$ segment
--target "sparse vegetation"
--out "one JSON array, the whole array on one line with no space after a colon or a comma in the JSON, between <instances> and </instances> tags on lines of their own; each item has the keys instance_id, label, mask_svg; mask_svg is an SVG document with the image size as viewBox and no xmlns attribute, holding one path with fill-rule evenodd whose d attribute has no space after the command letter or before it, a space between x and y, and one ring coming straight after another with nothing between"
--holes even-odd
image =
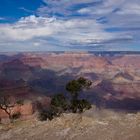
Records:
<instances>
[{"instance_id":1,"label":"sparse vegetation","mask_svg":"<svg viewBox=\"0 0 140 140\"><path fill-rule=\"evenodd\" d=\"M39 114L39 120L44 121L48 120L52 120L53 118L57 116L57 117L61 115L60 114L67 110L67 101L64 95L62 94L58 94L53 97L52 98L50 106L51 107L47 110L42 109Z\"/></svg>"},{"instance_id":2,"label":"sparse vegetation","mask_svg":"<svg viewBox=\"0 0 140 140\"><path fill-rule=\"evenodd\" d=\"M12 119L15 120L19 119L21 117L21 113L19 112L15 112L17 113L12 114Z\"/></svg>"},{"instance_id":3,"label":"sparse vegetation","mask_svg":"<svg viewBox=\"0 0 140 140\"><path fill-rule=\"evenodd\" d=\"M42 121L48 120L52 120L55 116L56 117L60 116L60 114L66 111L72 111L74 113L82 113L82 112L91 108L91 105L87 100L83 99L78 99L80 92L84 90L85 89L89 89L92 83L91 81L85 78L81 77L76 80L73 80L66 84L66 90L70 93L71 97L70 101L65 98L64 94L58 94L53 97L52 98L49 110L41 110L39 115L39 119Z\"/></svg>"},{"instance_id":4,"label":"sparse vegetation","mask_svg":"<svg viewBox=\"0 0 140 140\"><path fill-rule=\"evenodd\" d=\"M51 106L53 106L60 109L61 111L62 109L62 112L68 109L68 103L65 96L62 94L58 94L54 96L51 101Z\"/></svg>"},{"instance_id":5,"label":"sparse vegetation","mask_svg":"<svg viewBox=\"0 0 140 140\"><path fill-rule=\"evenodd\" d=\"M24 105L24 100L20 100L16 101L17 104L20 105Z\"/></svg>"},{"instance_id":6,"label":"sparse vegetation","mask_svg":"<svg viewBox=\"0 0 140 140\"><path fill-rule=\"evenodd\" d=\"M4 110L5 112L8 116L10 120L10 122L13 122L13 118L12 109L16 106L17 102L16 102L9 97L11 96L1 96L0 99L0 109ZM17 113L16 116L14 117L17 117Z\"/></svg>"},{"instance_id":7,"label":"sparse vegetation","mask_svg":"<svg viewBox=\"0 0 140 140\"><path fill-rule=\"evenodd\" d=\"M71 109L73 113L80 112L82 112L87 109L91 108L91 104L86 100L85 99L79 100L78 97L80 92L86 89L89 89L92 84L93 83L89 80L85 78L81 77L76 80L73 80L69 82L66 86L66 90L70 93L72 97L71 98L71 102L70 109Z\"/></svg>"},{"instance_id":8,"label":"sparse vegetation","mask_svg":"<svg viewBox=\"0 0 140 140\"><path fill-rule=\"evenodd\" d=\"M52 115L48 113L50 112L43 110L39 113L39 117L38 117L40 121L46 121L48 119L52 119Z\"/></svg>"},{"instance_id":9,"label":"sparse vegetation","mask_svg":"<svg viewBox=\"0 0 140 140\"><path fill-rule=\"evenodd\" d=\"M54 108L50 107L48 110L44 110L40 111L39 116L39 120L42 121L51 120L55 117L58 117L60 114L57 108L56 107Z\"/></svg>"}]
</instances>

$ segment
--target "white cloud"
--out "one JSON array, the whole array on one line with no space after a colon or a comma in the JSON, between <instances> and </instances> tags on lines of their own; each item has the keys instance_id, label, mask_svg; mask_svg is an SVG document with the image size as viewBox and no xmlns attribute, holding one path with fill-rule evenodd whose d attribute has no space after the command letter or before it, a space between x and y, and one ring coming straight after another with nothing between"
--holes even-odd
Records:
<instances>
[{"instance_id":1,"label":"white cloud","mask_svg":"<svg viewBox=\"0 0 140 140\"><path fill-rule=\"evenodd\" d=\"M86 13L87 14L88 13L90 15L98 15L98 16L111 14L113 10L117 8L122 6L124 4L125 0L118 0L120 1L116 0L104 0L102 3L96 6L91 6L84 8L80 8L82 9L78 10L78 13L85 14Z\"/></svg>"},{"instance_id":2,"label":"white cloud","mask_svg":"<svg viewBox=\"0 0 140 140\"><path fill-rule=\"evenodd\" d=\"M127 40L133 41L137 35L137 40L140 32L135 30L140 28L140 1L138 0L93 0L70 0L72 1L66 0L42 0L50 6L45 5L40 7L35 13L39 15L37 17L33 15L26 17L21 18L20 20L13 24L0 24L0 44L5 44L10 42L12 47L14 45L22 46L25 44L32 47L37 47L41 46L50 48L50 47L54 48L71 47L79 47L84 46L85 48L89 46L95 47L96 46L102 45L102 46L110 44L117 46L116 44L121 45L123 41L127 42ZM107 28L112 28L110 27L121 28L122 30L114 32L105 30ZM107 22L103 24L96 19L105 18ZM76 14L81 14L81 16L72 16ZM134 29L135 32L131 31Z\"/></svg>"},{"instance_id":3,"label":"white cloud","mask_svg":"<svg viewBox=\"0 0 140 140\"><path fill-rule=\"evenodd\" d=\"M30 41L34 43L31 45L35 47L40 46L45 44L36 40L45 40L46 45L48 45L53 46L51 45L59 46L63 46L67 47L68 46L81 45L85 46L92 45L93 47L96 46L100 45L105 42L109 42L110 40L131 39L132 39L132 36L124 34L116 33L110 33L105 31L103 25L96 22L96 20L90 19L83 20L81 19L76 19L62 20L54 18L39 17L35 17L34 15L28 17L22 18L16 23L14 24L1 24L0 27L0 37L1 43L11 42L11 45L14 45L15 43L19 45L21 43L26 44L30 42Z\"/></svg>"},{"instance_id":4,"label":"white cloud","mask_svg":"<svg viewBox=\"0 0 140 140\"><path fill-rule=\"evenodd\" d=\"M89 14L93 11L92 10L91 8L83 8L79 10L78 9L78 13L83 14Z\"/></svg>"},{"instance_id":5,"label":"white cloud","mask_svg":"<svg viewBox=\"0 0 140 140\"><path fill-rule=\"evenodd\" d=\"M17 23L13 24L0 25L0 38L2 38L4 40L9 40L7 39L17 41L23 41L34 38L34 37L47 36L51 35L54 31L56 29L50 27L55 25L50 24L52 23L50 22L54 19L53 18L47 19L49 18L42 18L40 17L38 18L34 16L29 16L31 17L21 18ZM43 22L42 23L42 24L39 23Z\"/></svg>"},{"instance_id":6,"label":"white cloud","mask_svg":"<svg viewBox=\"0 0 140 140\"><path fill-rule=\"evenodd\" d=\"M112 38L112 34L108 33L106 33L101 25L95 22L97 21L93 20L84 20L78 19L62 20L58 20L54 18L46 18L42 17L28 16L30 17L22 18L15 24L0 25L0 38L3 38L1 39L6 40L23 41L35 38L36 37L53 37L63 41L65 40L69 41L88 42L88 40L104 40Z\"/></svg>"},{"instance_id":7,"label":"white cloud","mask_svg":"<svg viewBox=\"0 0 140 140\"><path fill-rule=\"evenodd\" d=\"M140 15L140 2L139 4L137 3L128 3L124 5L123 5L120 11L116 12L119 14L126 15L130 14L128 15L137 15L135 16Z\"/></svg>"},{"instance_id":8,"label":"white cloud","mask_svg":"<svg viewBox=\"0 0 140 140\"><path fill-rule=\"evenodd\" d=\"M54 14L54 15L57 14L61 15L65 17L66 15L66 17L74 14L74 11L76 11L76 6L78 9L78 5L93 5L97 3L101 3L101 0L93 0L95 1L91 0L52 0L54 1L50 0L43 0L44 2L44 4L45 2L47 6L41 6L40 9L39 7L37 12L39 15L48 16Z\"/></svg>"},{"instance_id":9,"label":"white cloud","mask_svg":"<svg viewBox=\"0 0 140 140\"><path fill-rule=\"evenodd\" d=\"M0 17L0 20L5 20L5 18L4 17Z\"/></svg>"}]
</instances>

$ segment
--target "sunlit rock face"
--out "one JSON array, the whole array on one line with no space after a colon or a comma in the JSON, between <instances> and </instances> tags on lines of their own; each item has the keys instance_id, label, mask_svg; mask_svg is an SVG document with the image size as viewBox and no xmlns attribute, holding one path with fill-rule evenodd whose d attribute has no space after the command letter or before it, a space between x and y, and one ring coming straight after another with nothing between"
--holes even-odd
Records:
<instances>
[{"instance_id":1,"label":"sunlit rock face","mask_svg":"<svg viewBox=\"0 0 140 140\"><path fill-rule=\"evenodd\" d=\"M42 106L40 107L46 109L49 107L51 100L51 98L47 97L43 97L42 95L42 97L38 95L39 96L34 97L34 99L31 99L30 96L32 95L28 94L29 99L28 97L28 99L22 98L23 100L23 104L16 104L12 107L10 108L11 112L11 115L15 114L20 113L20 118L22 118L26 119L26 117L31 116L36 112L38 112L40 108L38 107ZM3 119L8 118L8 114L2 109L0 109L0 118ZM14 95L14 98L18 96ZM24 94L23 95L24 97Z\"/></svg>"},{"instance_id":2,"label":"sunlit rock face","mask_svg":"<svg viewBox=\"0 0 140 140\"><path fill-rule=\"evenodd\" d=\"M32 103L30 102L27 103L23 105L17 105L12 109L11 110L12 113L10 114L15 114L20 112L21 113L21 117L22 116L32 115L35 110L34 111L34 107ZM9 116L2 110L0 110L0 116L1 118L5 118Z\"/></svg>"},{"instance_id":3,"label":"sunlit rock face","mask_svg":"<svg viewBox=\"0 0 140 140\"><path fill-rule=\"evenodd\" d=\"M59 92L63 92L66 93L65 86L68 81L80 76L87 77L93 81L92 89L86 94L85 92L84 96L88 98L95 103L96 98L94 98L95 96L99 98L108 105L110 103L112 107L113 102L116 104L120 104L117 102L123 102L127 107L127 104L133 105L136 101L136 108L140 109L139 101L140 99L140 55L138 54L107 54L85 53L87 52L75 53L70 52L68 53L65 52L61 53L27 53L7 55L7 54L0 55L0 90L4 90L4 92L9 92L10 89L13 88L12 93L13 95L27 97L38 98L36 97L44 95L51 96ZM11 86L9 89L8 86ZM8 83L12 83L11 85ZM5 85L2 84L5 83Z\"/></svg>"}]
</instances>

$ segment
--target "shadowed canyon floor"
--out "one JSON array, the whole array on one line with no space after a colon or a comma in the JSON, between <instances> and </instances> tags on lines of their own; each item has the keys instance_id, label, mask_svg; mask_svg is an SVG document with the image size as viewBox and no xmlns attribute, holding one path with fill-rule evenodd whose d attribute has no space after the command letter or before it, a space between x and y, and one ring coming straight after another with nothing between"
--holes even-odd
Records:
<instances>
[{"instance_id":1,"label":"shadowed canyon floor","mask_svg":"<svg viewBox=\"0 0 140 140\"><path fill-rule=\"evenodd\" d=\"M132 114L116 112L109 110L97 110L92 108L92 109L82 114L63 114L62 116L51 121L43 122L38 121L34 119L26 121L18 121L13 124L6 125L0 125L0 140L57 140L110 140L139 140L140 136L140 113Z\"/></svg>"}]
</instances>

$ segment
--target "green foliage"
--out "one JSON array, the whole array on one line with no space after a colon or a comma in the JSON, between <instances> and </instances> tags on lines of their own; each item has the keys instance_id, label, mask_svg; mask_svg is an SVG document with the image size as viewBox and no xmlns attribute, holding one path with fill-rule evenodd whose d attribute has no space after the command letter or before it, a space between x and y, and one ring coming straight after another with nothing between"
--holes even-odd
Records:
<instances>
[{"instance_id":1,"label":"green foliage","mask_svg":"<svg viewBox=\"0 0 140 140\"><path fill-rule=\"evenodd\" d=\"M78 83L80 84L82 89L87 88L85 89L89 89L92 84L93 83L89 80L85 78L81 77L77 79Z\"/></svg>"},{"instance_id":2,"label":"green foliage","mask_svg":"<svg viewBox=\"0 0 140 140\"><path fill-rule=\"evenodd\" d=\"M43 111L39 112L39 116L38 117L40 121L46 121L48 118L48 111L42 110Z\"/></svg>"},{"instance_id":3,"label":"green foliage","mask_svg":"<svg viewBox=\"0 0 140 140\"><path fill-rule=\"evenodd\" d=\"M92 84L93 83L89 80L85 78L81 77L76 80L73 80L69 82L66 86L66 90L71 94L72 98L70 108L71 109L73 113L79 112L83 112L84 110L89 109L91 108L91 104L87 101L83 99L84 100L78 100L78 96L80 92L81 91L85 89L89 89Z\"/></svg>"},{"instance_id":4,"label":"green foliage","mask_svg":"<svg viewBox=\"0 0 140 140\"><path fill-rule=\"evenodd\" d=\"M69 82L66 86L66 90L71 93L71 95L76 97L77 95L78 97L78 92L82 91L81 90L81 85L77 80L73 80Z\"/></svg>"},{"instance_id":5,"label":"green foliage","mask_svg":"<svg viewBox=\"0 0 140 140\"><path fill-rule=\"evenodd\" d=\"M83 99L81 100L79 100L79 105L78 106L79 112L84 112L82 111L87 110L91 108L91 105L87 100Z\"/></svg>"},{"instance_id":6,"label":"green foliage","mask_svg":"<svg viewBox=\"0 0 140 140\"><path fill-rule=\"evenodd\" d=\"M42 110L39 115L39 119L42 121L51 120L55 117L61 116L60 115L60 114L68 110L68 111L72 111L74 113L80 112L79 113L83 112L83 111L91 108L91 104L86 100L85 99L79 100L78 101L78 96L81 90L82 91L84 89L89 89L92 83L91 81L82 77L81 77L76 80L73 80L67 83L66 88L66 89L70 94L72 98L71 97L71 101L66 100L65 96L62 94L58 94L53 97L52 98L49 110Z\"/></svg>"},{"instance_id":7,"label":"green foliage","mask_svg":"<svg viewBox=\"0 0 140 140\"><path fill-rule=\"evenodd\" d=\"M24 100L20 100L16 101L17 104L20 105L24 105Z\"/></svg>"},{"instance_id":8,"label":"green foliage","mask_svg":"<svg viewBox=\"0 0 140 140\"><path fill-rule=\"evenodd\" d=\"M68 105L67 101L64 95L62 94L58 94L54 96L51 101L51 106L53 106L60 109L65 111L66 109L67 111Z\"/></svg>"},{"instance_id":9,"label":"green foliage","mask_svg":"<svg viewBox=\"0 0 140 140\"><path fill-rule=\"evenodd\" d=\"M21 117L21 113L19 112L15 112L17 113L12 114L12 119L15 120L20 118Z\"/></svg>"},{"instance_id":10,"label":"green foliage","mask_svg":"<svg viewBox=\"0 0 140 140\"><path fill-rule=\"evenodd\" d=\"M51 101L50 108L47 110L42 110L39 114L39 120L43 121L50 120L51 120L55 117L61 116L59 115L61 114L68 109L68 103L64 95L62 94L58 94L54 96L54 98L53 96Z\"/></svg>"},{"instance_id":11,"label":"green foliage","mask_svg":"<svg viewBox=\"0 0 140 140\"><path fill-rule=\"evenodd\" d=\"M85 110L87 110L91 108L91 105L87 100L83 99L81 100L72 100L71 103L71 109L73 113L77 113L77 112L81 113Z\"/></svg>"},{"instance_id":12,"label":"green foliage","mask_svg":"<svg viewBox=\"0 0 140 140\"><path fill-rule=\"evenodd\" d=\"M79 101L77 100L71 100L71 102L70 109L71 109L73 113L77 113L78 109L78 107Z\"/></svg>"},{"instance_id":13,"label":"green foliage","mask_svg":"<svg viewBox=\"0 0 140 140\"><path fill-rule=\"evenodd\" d=\"M84 89L89 89L92 84L93 83L89 80L85 78L81 77L76 80L73 80L67 83L66 88L67 91L70 92L71 96L72 94L73 100L74 98L77 99L79 92L83 90Z\"/></svg>"},{"instance_id":14,"label":"green foliage","mask_svg":"<svg viewBox=\"0 0 140 140\"><path fill-rule=\"evenodd\" d=\"M48 110L43 110L39 113L39 117L38 117L40 121L52 120L54 117L58 117L59 116L59 112L57 108L52 107Z\"/></svg>"}]
</instances>

